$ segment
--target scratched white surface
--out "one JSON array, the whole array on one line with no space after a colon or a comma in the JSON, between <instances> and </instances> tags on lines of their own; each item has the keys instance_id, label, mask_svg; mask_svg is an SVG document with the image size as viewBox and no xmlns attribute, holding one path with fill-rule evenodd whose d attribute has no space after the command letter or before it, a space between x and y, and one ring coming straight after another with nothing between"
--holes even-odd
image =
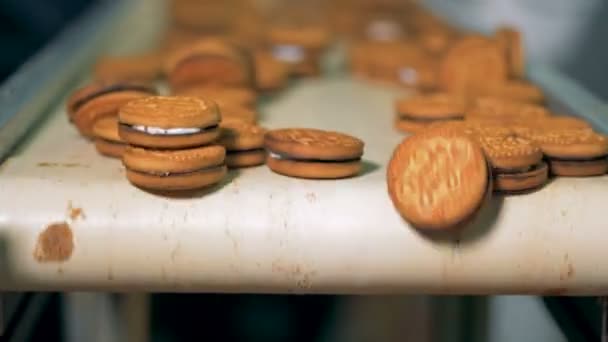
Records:
<instances>
[{"instance_id":1,"label":"scratched white surface","mask_svg":"<svg viewBox=\"0 0 608 342\"><path fill-rule=\"evenodd\" d=\"M120 161L102 157L68 124L62 105L51 111L48 118L21 148L0 167L0 290L48 290L93 289L123 291L184 291L306 293L505 293L606 294L608 289L608 234L603 212L607 206L608 178L555 180L536 193L514 197L493 197L475 224L452 236L427 237L408 227L392 207L385 186L385 166L395 145L404 137L392 130L395 91L337 76L325 79L301 81L261 107L263 125L272 128L295 126L341 130L365 140L366 171L358 178L336 181L296 180L271 173L265 166L231 173L220 187L198 193L194 198L167 198L142 191L128 184ZM159 32L157 23L140 19L162 16L162 1L137 1L139 8L116 32L130 32L109 43L112 50L119 53L143 47ZM74 238L75 250L66 262L39 263L32 255L39 235L49 224L64 221L70 225ZM83 215L72 219L69 215L74 208L82 208ZM146 10L149 16L136 16ZM330 65L340 58L329 58Z\"/></svg>"},{"instance_id":2,"label":"scratched white surface","mask_svg":"<svg viewBox=\"0 0 608 342\"><path fill-rule=\"evenodd\" d=\"M223 185L190 198L168 198L142 191L128 184L120 162L97 155L92 144L82 139L68 123L62 108L57 109L25 145L0 168L0 261L0 289L80 289L178 291L378 293L400 292L449 293L522 293L589 294L605 293L608 288L607 235L603 211L608 191L608 177L588 179L558 179L534 194L506 198L494 197L476 224L450 237L426 237L407 226L394 211L385 187L385 166L392 150L403 137L392 130L392 101L396 92L339 77L329 79L303 81L262 107L264 125L271 127L301 126L340 130L362 138L365 142L366 172L357 178L337 181L298 180L273 174L264 166L231 173ZM61 263L39 263L32 255L39 234L49 223L67 221L74 235L75 248L69 260ZM82 209L85 215L71 220L69 207Z\"/></svg>"}]
</instances>

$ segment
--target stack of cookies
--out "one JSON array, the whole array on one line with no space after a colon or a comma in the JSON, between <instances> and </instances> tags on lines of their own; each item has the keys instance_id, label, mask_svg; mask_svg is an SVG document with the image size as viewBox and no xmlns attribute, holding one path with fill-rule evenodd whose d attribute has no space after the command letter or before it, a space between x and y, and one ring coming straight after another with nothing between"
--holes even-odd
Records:
<instances>
[{"instance_id":1,"label":"stack of cookies","mask_svg":"<svg viewBox=\"0 0 608 342\"><path fill-rule=\"evenodd\" d=\"M221 118L219 109L214 102L191 97L165 96L156 96L131 101L120 109L118 127L120 138L128 144L124 151L123 160L128 180L138 187L154 190L189 190L205 187L220 182L226 173L225 156L225 148L215 144L220 134L219 123Z\"/></svg>"}]
</instances>

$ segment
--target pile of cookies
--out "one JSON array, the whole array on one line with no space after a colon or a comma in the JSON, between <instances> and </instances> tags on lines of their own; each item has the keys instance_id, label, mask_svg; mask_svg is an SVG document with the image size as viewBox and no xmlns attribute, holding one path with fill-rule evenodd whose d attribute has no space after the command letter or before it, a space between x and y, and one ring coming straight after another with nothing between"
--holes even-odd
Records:
<instances>
[{"instance_id":1,"label":"pile of cookies","mask_svg":"<svg viewBox=\"0 0 608 342\"><path fill-rule=\"evenodd\" d=\"M97 151L106 156L122 159L128 180L135 185L144 189L167 191L188 190L206 187L220 182L227 173L227 169L257 166L268 162L269 168L277 173L300 178L333 179L353 176L360 172L363 141L344 134L313 129L288 129L268 132L257 124L259 117L256 108L260 94L268 94L286 87L289 76L316 76L321 74L320 57L330 41L329 32L323 23L303 23L297 11L292 11L289 20L268 24L263 15L244 1L197 1L177 0L172 2L173 23L158 50L135 56L108 56L100 58L94 69L95 80L72 93L66 107L70 120L84 137L94 139Z\"/></svg>"}]
</instances>

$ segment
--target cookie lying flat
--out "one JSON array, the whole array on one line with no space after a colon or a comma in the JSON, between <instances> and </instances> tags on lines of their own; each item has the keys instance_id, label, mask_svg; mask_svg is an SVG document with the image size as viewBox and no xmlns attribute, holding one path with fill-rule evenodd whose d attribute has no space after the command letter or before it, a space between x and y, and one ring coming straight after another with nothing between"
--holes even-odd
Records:
<instances>
[{"instance_id":1,"label":"cookie lying flat","mask_svg":"<svg viewBox=\"0 0 608 342\"><path fill-rule=\"evenodd\" d=\"M162 55L159 53L148 53L148 54L125 56L104 56L98 60L94 68L94 74L96 79L103 80L131 80L152 81L157 79L161 75Z\"/></svg>"},{"instance_id":2,"label":"cookie lying flat","mask_svg":"<svg viewBox=\"0 0 608 342\"><path fill-rule=\"evenodd\" d=\"M225 175L227 170L224 164L225 150L222 146L210 146L179 150L154 150L128 146L123 156L123 162L128 180L135 185L143 188L157 190L188 190L202 188L219 182Z\"/></svg>"},{"instance_id":3,"label":"cookie lying flat","mask_svg":"<svg viewBox=\"0 0 608 342\"><path fill-rule=\"evenodd\" d=\"M549 117L551 114L548 109L542 106L528 103L517 102L503 98L491 97L480 97L475 99L470 107L467 111L465 117L466 120L501 120L505 121L514 120L521 120L530 121L543 119Z\"/></svg>"},{"instance_id":4,"label":"cookie lying flat","mask_svg":"<svg viewBox=\"0 0 608 342\"><path fill-rule=\"evenodd\" d=\"M118 119L115 117L105 117L96 121L93 130L95 138L95 145L98 152L103 155L116 158L121 158L127 145L121 139L118 133Z\"/></svg>"},{"instance_id":5,"label":"cookie lying flat","mask_svg":"<svg viewBox=\"0 0 608 342\"><path fill-rule=\"evenodd\" d=\"M176 51L168 57L165 67L165 71L171 88L176 90L198 85L204 85L251 88L254 84L253 68L251 58L235 46L223 40L209 38L201 40Z\"/></svg>"},{"instance_id":6,"label":"cookie lying flat","mask_svg":"<svg viewBox=\"0 0 608 342\"><path fill-rule=\"evenodd\" d=\"M500 98L520 102L525 102L535 104L543 104L545 101L545 97L542 89L535 85L522 80L510 80L502 83L493 83L476 85L473 92L479 95Z\"/></svg>"},{"instance_id":7,"label":"cookie lying flat","mask_svg":"<svg viewBox=\"0 0 608 342\"><path fill-rule=\"evenodd\" d=\"M155 96L131 101L120 109L119 118L119 135L126 142L132 145L156 148L165 148L169 149L201 146L213 142L219 135L218 125L221 118L217 105L212 101L207 101L199 98L172 96Z\"/></svg>"},{"instance_id":8,"label":"cookie lying flat","mask_svg":"<svg viewBox=\"0 0 608 342\"><path fill-rule=\"evenodd\" d=\"M387 168L387 184L390 197L395 207L404 219L417 228L432 230L446 230L459 227L473 218L480 208L491 189L490 172L480 146L472 137L452 129L433 128L405 139L395 150Z\"/></svg>"},{"instance_id":9,"label":"cookie lying flat","mask_svg":"<svg viewBox=\"0 0 608 342\"><path fill-rule=\"evenodd\" d=\"M604 136L587 129L552 129L550 130L538 130L528 132L528 137L539 145L548 160L551 171L553 175L576 177L595 176L605 174L608 170L608 139Z\"/></svg>"},{"instance_id":10,"label":"cookie lying flat","mask_svg":"<svg viewBox=\"0 0 608 342\"><path fill-rule=\"evenodd\" d=\"M396 105L397 117L396 127L400 130L410 133L416 133L422 130L432 123L439 121L443 121L462 120L466 109L466 102L464 97L442 93L434 93L436 94L413 96L397 101Z\"/></svg>"},{"instance_id":11,"label":"cookie lying flat","mask_svg":"<svg viewBox=\"0 0 608 342\"><path fill-rule=\"evenodd\" d=\"M311 129L281 129L268 132L265 136L265 147L268 153L267 163L270 169L277 173L293 177L323 179L332 179L350 177L355 175L361 170L361 158L363 154L364 145L363 141L351 136L342 133Z\"/></svg>"},{"instance_id":12,"label":"cookie lying flat","mask_svg":"<svg viewBox=\"0 0 608 342\"><path fill-rule=\"evenodd\" d=\"M546 165L542 160L543 155L539 147L531 140L511 135L506 135L482 134L478 138L484 152L492 168L492 172L494 179L493 190L504 192L517 192L539 188L546 183L548 176L548 170Z\"/></svg>"},{"instance_id":13,"label":"cookie lying flat","mask_svg":"<svg viewBox=\"0 0 608 342\"><path fill-rule=\"evenodd\" d=\"M112 82L105 82L100 81L89 84L75 91L70 97L67 102L67 113L70 119L77 127L80 133L88 137L93 137L93 126L98 119L107 116L117 116L119 108L123 105L132 100L149 96L156 94L156 90L151 86L143 83L126 81Z\"/></svg>"},{"instance_id":14,"label":"cookie lying flat","mask_svg":"<svg viewBox=\"0 0 608 342\"><path fill-rule=\"evenodd\" d=\"M261 127L243 122L235 121L225 123L221 123L220 128L221 133L217 144L225 147L227 152L226 157L226 165L230 168L238 168L255 166L264 164L266 157L266 152L264 149L264 135L266 131Z\"/></svg>"}]
</instances>

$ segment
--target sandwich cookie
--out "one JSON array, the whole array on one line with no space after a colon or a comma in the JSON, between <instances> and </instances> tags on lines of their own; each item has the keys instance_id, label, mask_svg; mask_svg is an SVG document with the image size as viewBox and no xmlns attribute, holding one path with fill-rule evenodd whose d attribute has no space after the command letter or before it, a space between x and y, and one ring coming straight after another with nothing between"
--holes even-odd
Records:
<instances>
[{"instance_id":1,"label":"sandwich cookie","mask_svg":"<svg viewBox=\"0 0 608 342\"><path fill-rule=\"evenodd\" d=\"M103 155L116 158L121 158L127 145L123 142L118 133L118 119L115 117L105 117L96 121L93 130L95 138L95 145L98 152Z\"/></svg>"},{"instance_id":2,"label":"sandwich cookie","mask_svg":"<svg viewBox=\"0 0 608 342\"><path fill-rule=\"evenodd\" d=\"M290 66L291 73L300 76L315 76L319 75L321 71L320 62L320 55L330 42L329 32L320 26L310 25L303 26L295 25L283 25L271 28L268 33L268 40L272 54L276 59Z\"/></svg>"},{"instance_id":3,"label":"sandwich cookie","mask_svg":"<svg viewBox=\"0 0 608 342\"><path fill-rule=\"evenodd\" d=\"M198 98L174 96L154 96L131 101L120 109L119 118L119 135L126 142L132 145L155 148L175 149L206 145L217 139L219 135L219 130L218 126L221 118L218 107L214 102Z\"/></svg>"},{"instance_id":4,"label":"sandwich cookie","mask_svg":"<svg viewBox=\"0 0 608 342\"><path fill-rule=\"evenodd\" d=\"M543 106L527 103L523 103L505 99L493 97L479 97L473 101L465 116L465 120L476 120L531 121L543 119L548 117L552 114Z\"/></svg>"},{"instance_id":5,"label":"sandwich cookie","mask_svg":"<svg viewBox=\"0 0 608 342\"><path fill-rule=\"evenodd\" d=\"M224 105L239 106L255 109L257 99L257 95L252 90L245 88L229 88L221 87L199 86L194 86L177 91L175 95L181 96L200 97L204 99L208 99L214 101L221 109Z\"/></svg>"},{"instance_id":6,"label":"sandwich cookie","mask_svg":"<svg viewBox=\"0 0 608 342\"><path fill-rule=\"evenodd\" d=\"M220 124L221 135L217 143L226 148L226 165L230 168L238 168L254 166L264 164L266 157L266 152L264 149L264 135L266 131L261 127L237 121Z\"/></svg>"},{"instance_id":7,"label":"sandwich cookie","mask_svg":"<svg viewBox=\"0 0 608 342\"><path fill-rule=\"evenodd\" d=\"M67 113L70 119L77 127L80 133L87 137L93 137L93 127L97 119L107 116L117 116L119 108L123 105L132 100L149 96L156 94L156 90L151 86L143 83L124 81L118 82L97 82L84 86L73 93L67 101Z\"/></svg>"},{"instance_id":8,"label":"sandwich cookie","mask_svg":"<svg viewBox=\"0 0 608 342\"><path fill-rule=\"evenodd\" d=\"M424 230L448 230L457 228L472 220L481 207L491 190L491 182L490 171L481 148L474 138L455 130L438 128L433 128L407 138L395 149L387 169L387 184L390 197L395 207L402 217L414 227Z\"/></svg>"},{"instance_id":9,"label":"sandwich cookie","mask_svg":"<svg viewBox=\"0 0 608 342\"><path fill-rule=\"evenodd\" d=\"M546 164L542 160L543 155L539 147L530 140L513 135L495 134L483 134L478 138L485 155L491 166L494 180L493 190L508 193L525 191L538 188L547 182L548 174L548 169Z\"/></svg>"},{"instance_id":10,"label":"sandwich cookie","mask_svg":"<svg viewBox=\"0 0 608 342\"><path fill-rule=\"evenodd\" d=\"M125 151L122 159L125 167L128 180L136 186L153 190L191 190L206 187L220 182L227 172L224 162L225 156L225 149L220 146L209 146L179 150L157 150L128 146Z\"/></svg>"},{"instance_id":11,"label":"sandwich cookie","mask_svg":"<svg viewBox=\"0 0 608 342\"><path fill-rule=\"evenodd\" d=\"M521 78L525 76L525 55L522 36L520 32L510 27L502 27L497 30L496 35L496 39L499 45L503 50L505 54L507 62L509 74L510 78Z\"/></svg>"},{"instance_id":12,"label":"sandwich cookie","mask_svg":"<svg viewBox=\"0 0 608 342\"><path fill-rule=\"evenodd\" d=\"M537 143L546 157L550 167L551 173L558 176L575 177L595 176L605 174L608 170L608 139L604 136L587 129L543 129L529 132L529 138Z\"/></svg>"},{"instance_id":13,"label":"sandwich cookie","mask_svg":"<svg viewBox=\"0 0 608 342\"><path fill-rule=\"evenodd\" d=\"M171 88L175 90L186 88L197 85L205 85L246 88L251 88L254 84L254 72L251 59L247 54L228 42L222 40L209 38L198 41L193 44L176 51L168 57L165 67L165 71Z\"/></svg>"},{"instance_id":14,"label":"sandwich cookie","mask_svg":"<svg viewBox=\"0 0 608 342\"><path fill-rule=\"evenodd\" d=\"M506 81L508 76L508 71L505 57L502 51L496 43L489 39L479 36L467 36L454 43L448 50L440 63L438 73L439 83L442 88L448 92L465 93L469 92L480 84L497 83L502 83Z\"/></svg>"},{"instance_id":15,"label":"sandwich cookie","mask_svg":"<svg viewBox=\"0 0 608 342\"><path fill-rule=\"evenodd\" d=\"M467 102L464 97L442 93L435 93L437 94L413 96L402 100L398 100L396 104L397 117L396 122L397 129L409 133L416 133L422 131L432 123L440 121L444 121L463 120Z\"/></svg>"},{"instance_id":16,"label":"sandwich cookie","mask_svg":"<svg viewBox=\"0 0 608 342\"><path fill-rule=\"evenodd\" d=\"M360 139L342 133L312 129L280 129L268 132L265 136L265 147L268 153L267 164L271 170L277 173L293 177L319 179L334 179L350 177L358 174L361 169L361 158L363 154L364 144Z\"/></svg>"}]
</instances>

